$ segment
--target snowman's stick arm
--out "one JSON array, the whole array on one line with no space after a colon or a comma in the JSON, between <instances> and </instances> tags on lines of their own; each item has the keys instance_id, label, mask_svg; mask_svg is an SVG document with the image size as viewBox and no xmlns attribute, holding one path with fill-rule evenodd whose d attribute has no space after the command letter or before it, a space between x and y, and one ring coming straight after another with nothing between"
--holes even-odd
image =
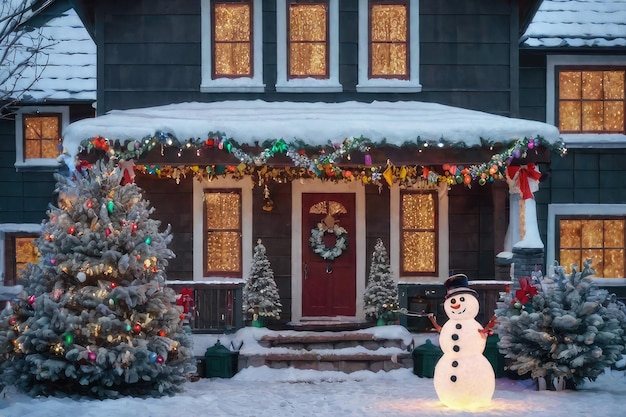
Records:
<instances>
[{"instance_id":1,"label":"snowman's stick arm","mask_svg":"<svg viewBox=\"0 0 626 417\"><path fill-rule=\"evenodd\" d=\"M433 314L431 313L427 315L432 324L435 329L439 332L441 331L442 327L437 322Z\"/></svg>"},{"instance_id":2,"label":"snowman's stick arm","mask_svg":"<svg viewBox=\"0 0 626 417\"><path fill-rule=\"evenodd\" d=\"M496 325L497 321L497 317L498 316L494 315L483 329L479 330L480 333L486 336L492 334L492 330L491 329Z\"/></svg>"}]
</instances>

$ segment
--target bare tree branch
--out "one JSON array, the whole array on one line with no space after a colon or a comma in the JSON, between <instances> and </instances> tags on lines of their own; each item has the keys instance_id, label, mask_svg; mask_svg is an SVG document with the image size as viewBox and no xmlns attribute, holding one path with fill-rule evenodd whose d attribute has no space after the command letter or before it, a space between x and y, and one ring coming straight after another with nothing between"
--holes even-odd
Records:
<instances>
[{"instance_id":1,"label":"bare tree branch","mask_svg":"<svg viewBox=\"0 0 626 417\"><path fill-rule=\"evenodd\" d=\"M38 4L37 0L0 0L0 118L11 117L15 110L15 105L26 97L28 93L39 80L48 63L48 55L46 50L56 43L54 39L44 36L40 27L36 29L28 26L28 21L37 11L34 7Z\"/></svg>"}]
</instances>

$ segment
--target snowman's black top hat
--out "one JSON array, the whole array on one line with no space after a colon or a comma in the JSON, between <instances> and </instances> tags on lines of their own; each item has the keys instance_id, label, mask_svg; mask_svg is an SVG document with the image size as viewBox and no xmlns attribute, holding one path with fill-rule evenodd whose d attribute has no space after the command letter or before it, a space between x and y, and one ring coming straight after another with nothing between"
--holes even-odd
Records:
<instances>
[{"instance_id":1,"label":"snowman's black top hat","mask_svg":"<svg viewBox=\"0 0 626 417\"><path fill-rule=\"evenodd\" d=\"M466 293L471 294L478 298L478 294L474 289L469 288L468 277L464 274L456 274L449 277L444 283L447 293L445 297L446 299L458 294Z\"/></svg>"}]
</instances>

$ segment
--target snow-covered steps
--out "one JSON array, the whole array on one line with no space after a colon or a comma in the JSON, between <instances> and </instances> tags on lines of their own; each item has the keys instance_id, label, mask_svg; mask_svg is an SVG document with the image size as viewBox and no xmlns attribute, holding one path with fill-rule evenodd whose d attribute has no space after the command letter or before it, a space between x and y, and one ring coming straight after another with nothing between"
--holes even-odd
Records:
<instances>
[{"instance_id":1,"label":"snow-covered steps","mask_svg":"<svg viewBox=\"0 0 626 417\"><path fill-rule=\"evenodd\" d=\"M276 369L292 367L298 369L307 369L327 371L339 371L349 373L363 370L378 371L387 371L400 368L411 368L413 364L411 353L413 348L412 337L403 326L382 326L353 331L329 332L297 331L293 330L283 331L270 331L258 336L256 348L242 347L239 358L239 368L267 366Z\"/></svg>"}]
</instances>

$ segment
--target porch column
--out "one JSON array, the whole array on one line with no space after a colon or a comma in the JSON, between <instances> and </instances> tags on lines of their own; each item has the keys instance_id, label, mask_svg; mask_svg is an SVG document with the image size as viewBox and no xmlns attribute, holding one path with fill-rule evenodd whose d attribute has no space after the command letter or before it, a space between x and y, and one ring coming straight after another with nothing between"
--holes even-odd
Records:
<instances>
[{"instance_id":1,"label":"porch column","mask_svg":"<svg viewBox=\"0 0 626 417\"><path fill-rule=\"evenodd\" d=\"M538 190L541 174L537 166L531 162L525 165L506 167L506 178L509 186L510 202L510 220L505 243L505 251L509 246L512 254L514 286L522 276L528 276L537 268L543 268L544 258L544 245L541 240L538 228L536 205L533 193Z\"/></svg>"}]
</instances>

